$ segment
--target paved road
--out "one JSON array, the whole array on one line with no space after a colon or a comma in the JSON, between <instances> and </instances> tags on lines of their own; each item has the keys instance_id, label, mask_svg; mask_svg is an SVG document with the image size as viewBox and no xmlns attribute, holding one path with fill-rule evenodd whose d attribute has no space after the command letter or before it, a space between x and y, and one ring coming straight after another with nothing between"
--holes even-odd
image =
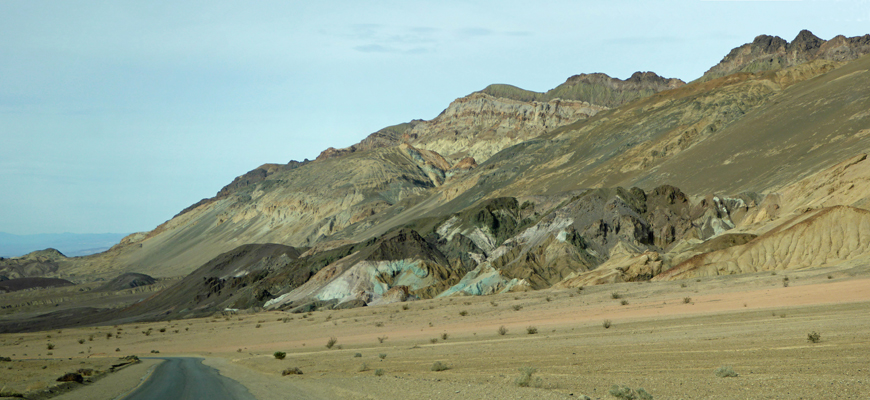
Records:
<instances>
[{"instance_id":1,"label":"paved road","mask_svg":"<svg viewBox=\"0 0 870 400\"><path fill-rule=\"evenodd\" d=\"M123 400L256 400L244 386L233 380L220 375L216 369L204 365L201 358L166 357L160 359L167 360L157 366L148 380Z\"/></svg>"}]
</instances>

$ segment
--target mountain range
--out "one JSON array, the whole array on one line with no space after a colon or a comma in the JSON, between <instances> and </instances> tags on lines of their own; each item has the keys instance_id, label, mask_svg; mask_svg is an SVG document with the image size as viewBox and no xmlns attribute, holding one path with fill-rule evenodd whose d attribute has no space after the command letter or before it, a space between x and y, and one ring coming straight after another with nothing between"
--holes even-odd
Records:
<instances>
[{"instance_id":1,"label":"mountain range","mask_svg":"<svg viewBox=\"0 0 870 400\"><path fill-rule=\"evenodd\" d=\"M586 286L605 283L676 279L824 266L845 268L870 258L870 163L864 153L870 141L870 36L823 40L804 30L792 41L764 35L731 51L699 79L690 83L641 71L622 81L599 73L577 75L543 94L507 85L492 85L454 101L434 120L416 120L387 127L346 148L325 150L316 160L263 165L236 178L213 197L198 202L151 231L129 235L107 251L91 256L46 260L53 268L34 269L36 275L79 282L111 279L125 273L184 278L152 298L104 317L158 319L211 313L222 309L260 307L301 311L338 307L354 307L425 298ZM0 265L0 275L9 275L12 259Z\"/></svg>"}]
</instances>

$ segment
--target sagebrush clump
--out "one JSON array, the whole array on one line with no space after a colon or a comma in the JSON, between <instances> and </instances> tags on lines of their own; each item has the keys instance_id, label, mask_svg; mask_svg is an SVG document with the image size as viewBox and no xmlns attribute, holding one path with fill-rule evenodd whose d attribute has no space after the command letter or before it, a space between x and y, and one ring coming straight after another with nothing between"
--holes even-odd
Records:
<instances>
[{"instance_id":1,"label":"sagebrush clump","mask_svg":"<svg viewBox=\"0 0 870 400\"><path fill-rule=\"evenodd\" d=\"M652 400L653 396L651 395L642 388L638 388L636 391L627 386L613 385L610 390L609 394L619 399L628 400Z\"/></svg>"},{"instance_id":2,"label":"sagebrush clump","mask_svg":"<svg viewBox=\"0 0 870 400\"><path fill-rule=\"evenodd\" d=\"M515 380L516 385L522 387L534 387L539 388L543 386L543 383L540 377L534 378L533 380L533 374L537 372L537 368L526 366L528 367L522 367L518 369L522 374Z\"/></svg>"},{"instance_id":3,"label":"sagebrush clump","mask_svg":"<svg viewBox=\"0 0 870 400\"><path fill-rule=\"evenodd\" d=\"M739 374L735 372L731 366L721 366L715 371L715 375L718 377L722 378L731 377L735 377L739 376Z\"/></svg>"},{"instance_id":4,"label":"sagebrush clump","mask_svg":"<svg viewBox=\"0 0 870 400\"><path fill-rule=\"evenodd\" d=\"M436 361L431 367L431 371L442 371L447 370L450 368L448 366L440 361Z\"/></svg>"},{"instance_id":5,"label":"sagebrush clump","mask_svg":"<svg viewBox=\"0 0 870 400\"><path fill-rule=\"evenodd\" d=\"M286 357L286 353L285 352L277 351L274 354L273 352L273 356L275 359L282 360Z\"/></svg>"}]
</instances>

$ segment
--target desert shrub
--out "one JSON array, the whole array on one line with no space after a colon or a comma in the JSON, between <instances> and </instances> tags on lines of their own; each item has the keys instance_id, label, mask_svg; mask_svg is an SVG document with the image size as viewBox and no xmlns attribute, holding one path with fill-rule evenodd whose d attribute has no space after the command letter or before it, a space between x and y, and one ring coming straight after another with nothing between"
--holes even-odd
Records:
<instances>
[{"instance_id":1,"label":"desert shrub","mask_svg":"<svg viewBox=\"0 0 870 400\"><path fill-rule=\"evenodd\" d=\"M833 279L833 276L831 275L827 275L827 279Z\"/></svg>"},{"instance_id":2,"label":"desert shrub","mask_svg":"<svg viewBox=\"0 0 870 400\"><path fill-rule=\"evenodd\" d=\"M377 327L383 327L384 325L384 323L382 322L376 322L375 325Z\"/></svg>"},{"instance_id":3,"label":"desert shrub","mask_svg":"<svg viewBox=\"0 0 870 400\"><path fill-rule=\"evenodd\" d=\"M402 306L403 311L404 310L409 310L410 307L408 306L410 305L404 304Z\"/></svg>"},{"instance_id":4,"label":"desert shrub","mask_svg":"<svg viewBox=\"0 0 870 400\"><path fill-rule=\"evenodd\" d=\"M814 331L810 333L809 333L807 337L807 340L813 343L818 343L820 340L820 335L818 332Z\"/></svg>"},{"instance_id":5,"label":"desert shrub","mask_svg":"<svg viewBox=\"0 0 870 400\"><path fill-rule=\"evenodd\" d=\"M300 368L296 367L292 367L286 369L282 371L282 376L293 375L302 375L303 373Z\"/></svg>"},{"instance_id":6,"label":"desert shrub","mask_svg":"<svg viewBox=\"0 0 870 400\"><path fill-rule=\"evenodd\" d=\"M737 377L739 374L735 372L731 366L721 366L715 371L715 375L718 377L722 378L731 377Z\"/></svg>"},{"instance_id":7,"label":"desert shrub","mask_svg":"<svg viewBox=\"0 0 870 400\"><path fill-rule=\"evenodd\" d=\"M539 331L538 330L537 328L533 326L529 326L528 328L527 326L527 333L531 335L531 334L535 334Z\"/></svg>"},{"instance_id":8,"label":"desert shrub","mask_svg":"<svg viewBox=\"0 0 870 400\"><path fill-rule=\"evenodd\" d=\"M687 304L690 303L691 303L691 297L684 297L683 302Z\"/></svg>"},{"instance_id":9,"label":"desert shrub","mask_svg":"<svg viewBox=\"0 0 870 400\"><path fill-rule=\"evenodd\" d=\"M94 335L90 335L88 338L88 341L93 341L94 339Z\"/></svg>"},{"instance_id":10,"label":"desert shrub","mask_svg":"<svg viewBox=\"0 0 870 400\"><path fill-rule=\"evenodd\" d=\"M85 339L78 339L78 343L80 344L84 344L85 343Z\"/></svg>"},{"instance_id":11,"label":"desert shrub","mask_svg":"<svg viewBox=\"0 0 870 400\"><path fill-rule=\"evenodd\" d=\"M159 332L164 333L165 333L166 329L165 326L164 328L160 328L159 331Z\"/></svg>"},{"instance_id":12,"label":"desert shrub","mask_svg":"<svg viewBox=\"0 0 870 400\"><path fill-rule=\"evenodd\" d=\"M782 283L784 288L789 286L789 279L788 277L784 277Z\"/></svg>"},{"instance_id":13,"label":"desert shrub","mask_svg":"<svg viewBox=\"0 0 870 400\"><path fill-rule=\"evenodd\" d=\"M431 338L430 341L430 343L434 344L438 342L438 338Z\"/></svg>"},{"instance_id":14,"label":"desert shrub","mask_svg":"<svg viewBox=\"0 0 870 400\"><path fill-rule=\"evenodd\" d=\"M498 303L494 301L492 301L490 302L491 306L496 307L498 306Z\"/></svg>"},{"instance_id":15,"label":"desert shrub","mask_svg":"<svg viewBox=\"0 0 870 400\"><path fill-rule=\"evenodd\" d=\"M505 326L501 326L498 330L498 334L504 336L508 331L506 327Z\"/></svg>"},{"instance_id":16,"label":"desert shrub","mask_svg":"<svg viewBox=\"0 0 870 400\"><path fill-rule=\"evenodd\" d=\"M642 388L638 388L637 390L634 390L629 387L625 386L621 387L618 385L613 385L610 390L609 394L619 399L628 400L651 400L654 398Z\"/></svg>"},{"instance_id":17,"label":"desert shrub","mask_svg":"<svg viewBox=\"0 0 870 400\"><path fill-rule=\"evenodd\" d=\"M385 373L386 372L382 369L377 369L374 371L374 375L377 376L383 376Z\"/></svg>"},{"instance_id":18,"label":"desert shrub","mask_svg":"<svg viewBox=\"0 0 870 400\"><path fill-rule=\"evenodd\" d=\"M552 300L553 299L549 296L548 296L544 299L548 302L551 302Z\"/></svg>"},{"instance_id":19,"label":"desert shrub","mask_svg":"<svg viewBox=\"0 0 870 400\"><path fill-rule=\"evenodd\" d=\"M378 355L379 359L383 360L384 359L388 356L387 355L386 353L381 353Z\"/></svg>"},{"instance_id":20,"label":"desert shrub","mask_svg":"<svg viewBox=\"0 0 870 400\"><path fill-rule=\"evenodd\" d=\"M369 370L369 369L366 363L364 363L359 367L358 372L364 372Z\"/></svg>"},{"instance_id":21,"label":"desert shrub","mask_svg":"<svg viewBox=\"0 0 870 400\"><path fill-rule=\"evenodd\" d=\"M621 300L620 304L624 306L624 305L628 305L630 303L626 300L625 299Z\"/></svg>"},{"instance_id":22,"label":"desert shrub","mask_svg":"<svg viewBox=\"0 0 870 400\"><path fill-rule=\"evenodd\" d=\"M609 329L611 327L612 323L612 321L608 319L609 320L604 320L602 325L605 329Z\"/></svg>"},{"instance_id":23,"label":"desert shrub","mask_svg":"<svg viewBox=\"0 0 870 400\"><path fill-rule=\"evenodd\" d=\"M376 338L378 339L379 343L383 343L388 337L387 336L384 336Z\"/></svg>"},{"instance_id":24,"label":"desert shrub","mask_svg":"<svg viewBox=\"0 0 870 400\"><path fill-rule=\"evenodd\" d=\"M585 289L583 288L585 287L581 286L577 288L577 292L580 293Z\"/></svg>"},{"instance_id":25,"label":"desert shrub","mask_svg":"<svg viewBox=\"0 0 870 400\"><path fill-rule=\"evenodd\" d=\"M522 367L518 369L521 374L515 381L516 385L522 387L529 387L531 386L540 388L543 384L541 378L533 378L533 374L537 372L536 368L526 366L528 367Z\"/></svg>"},{"instance_id":26,"label":"desert shrub","mask_svg":"<svg viewBox=\"0 0 870 400\"><path fill-rule=\"evenodd\" d=\"M687 286L687 284L685 283L681 283L680 286L682 288L686 288Z\"/></svg>"},{"instance_id":27,"label":"desert shrub","mask_svg":"<svg viewBox=\"0 0 870 400\"><path fill-rule=\"evenodd\" d=\"M110 339L113 335L110 331L109 333L106 333L106 339Z\"/></svg>"},{"instance_id":28,"label":"desert shrub","mask_svg":"<svg viewBox=\"0 0 870 400\"><path fill-rule=\"evenodd\" d=\"M513 305L512 308L514 311L518 311L522 309L524 307L521 305Z\"/></svg>"},{"instance_id":29,"label":"desert shrub","mask_svg":"<svg viewBox=\"0 0 870 400\"><path fill-rule=\"evenodd\" d=\"M354 356L354 358L358 358L362 357L362 354L360 353L355 353Z\"/></svg>"},{"instance_id":30,"label":"desert shrub","mask_svg":"<svg viewBox=\"0 0 870 400\"><path fill-rule=\"evenodd\" d=\"M275 359L282 360L286 357L286 352L276 351L273 355Z\"/></svg>"},{"instance_id":31,"label":"desert shrub","mask_svg":"<svg viewBox=\"0 0 870 400\"><path fill-rule=\"evenodd\" d=\"M442 371L447 370L450 368L448 366L440 361L436 361L431 367L431 371Z\"/></svg>"},{"instance_id":32,"label":"desert shrub","mask_svg":"<svg viewBox=\"0 0 870 400\"><path fill-rule=\"evenodd\" d=\"M465 310L463 310L459 312L459 315L462 316L467 316L468 314L469 313Z\"/></svg>"},{"instance_id":33,"label":"desert shrub","mask_svg":"<svg viewBox=\"0 0 870 400\"><path fill-rule=\"evenodd\" d=\"M617 292L612 292L611 294L611 298L614 299L620 299L621 297L621 295Z\"/></svg>"},{"instance_id":34,"label":"desert shrub","mask_svg":"<svg viewBox=\"0 0 870 400\"><path fill-rule=\"evenodd\" d=\"M441 334L441 339L443 340L447 340L449 336L447 332Z\"/></svg>"},{"instance_id":35,"label":"desert shrub","mask_svg":"<svg viewBox=\"0 0 870 400\"><path fill-rule=\"evenodd\" d=\"M46 346L47 349L50 350L54 349L55 347L55 345L51 343L48 343Z\"/></svg>"},{"instance_id":36,"label":"desert shrub","mask_svg":"<svg viewBox=\"0 0 870 400\"><path fill-rule=\"evenodd\" d=\"M330 337L327 342L326 347L327 349L331 349L337 342L337 338L335 337Z\"/></svg>"},{"instance_id":37,"label":"desert shrub","mask_svg":"<svg viewBox=\"0 0 870 400\"><path fill-rule=\"evenodd\" d=\"M115 351L116 352L120 352L120 348L116 348Z\"/></svg>"},{"instance_id":38,"label":"desert shrub","mask_svg":"<svg viewBox=\"0 0 870 400\"><path fill-rule=\"evenodd\" d=\"M259 323L255 325L255 328L261 328L262 325Z\"/></svg>"}]
</instances>

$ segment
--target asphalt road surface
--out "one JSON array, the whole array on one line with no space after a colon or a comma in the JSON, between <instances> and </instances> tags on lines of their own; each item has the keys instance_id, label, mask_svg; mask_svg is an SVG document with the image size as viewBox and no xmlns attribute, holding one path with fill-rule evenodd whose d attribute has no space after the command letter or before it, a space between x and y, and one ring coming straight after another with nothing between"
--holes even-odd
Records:
<instances>
[{"instance_id":1,"label":"asphalt road surface","mask_svg":"<svg viewBox=\"0 0 870 400\"><path fill-rule=\"evenodd\" d=\"M204 365L201 358L166 357L164 362L158 365L148 380L123 400L256 400L244 386L233 380L220 375L216 369Z\"/></svg>"}]
</instances>

